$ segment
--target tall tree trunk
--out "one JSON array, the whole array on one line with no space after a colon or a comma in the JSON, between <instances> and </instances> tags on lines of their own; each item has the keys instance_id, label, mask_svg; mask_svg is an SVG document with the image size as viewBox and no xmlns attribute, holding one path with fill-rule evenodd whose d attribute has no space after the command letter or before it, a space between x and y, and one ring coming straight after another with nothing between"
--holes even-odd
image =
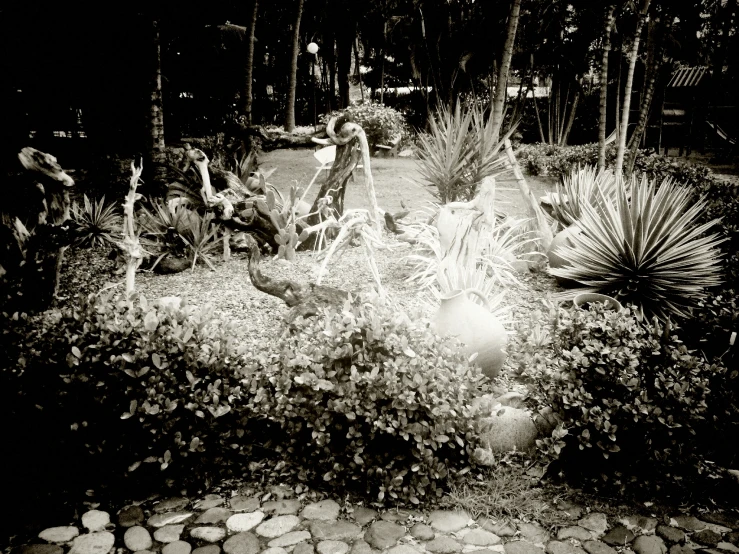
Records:
<instances>
[{"instance_id":1,"label":"tall tree trunk","mask_svg":"<svg viewBox=\"0 0 739 554\"><path fill-rule=\"evenodd\" d=\"M637 151L647 128L658 77L664 60L665 46L665 37L671 26L671 17L665 17L664 24L660 26L660 19L656 20L648 41L647 72L644 88L644 95L641 102L639 119L627 146L629 153L626 173L630 176L633 171Z\"/></svg>"},{"instance_id":2,"label":"tall tree trunk","mask_svg":"<svg viewBox=\"0 0 739 554\"><path fill-rule=\"evenodd\" d=\"M598 153L598 170L602 172L605 168L606 134L607 120L607 98L608 76L608 59L611 46L611 33L615 19L615 4L608 7L606 15L606 22L603 37L603 52L601 65L600 84L599 120Z\"/></svg>"},{"instance_id":3,"label":"tall tree trunk","mask_svg":"<svg viewBox=\"0 0 739 554\"><path fill-rule=\"evenodd\" d=\"M492 138L494 142L498 141L500 129L502 125L503 113L507 90L507 82L515 41L520 12L521 0L512 0L511 10L508 18L506 39L504 44L503 53L498 74L493 104L493 108L491 116L493 129Z\"/></svg>"},{"instance_id":4,"label":"tall tree trunk","mask_svg":"<svg viewBox=\"0 0 739 554\"><path fill-rule=\"evenodd\" d=\"M253 64L255 41L255 30L258 17L258 0L253 0L253 6L249 28L249 33L247 37L246 65L244 95L244 114L248 125L252 125L252 114L253 94L252 90L253 82Z\"/></svg>"},{"instance_id":5,"label":"tall tree trunk","mask_svg":"<svg viewBox=\"0 0 739 554\"><path fill-rule=\"evenodd\" d=\"M304 0L298 0L297 4L296 17L293 29L291 62L288 86L288 91L286 104L285 123L285 132L291 133L295 127L295 105L297 81L297 70L300 40L300 24L302 16Z\"/></svg>"},{"instance_id":6,"label":"tall tree trunk","mask_svg":"<svg viewBox=\"0 0 739 554\"><path fill-rule=\"evenodd\" d=\"M329 55L327 59L328 69L328 74L329 84L328 82L329 99L327 109L328 112L332 111L337 107L336 100L336 82L337 78L336 59L336 45L335 36L332 31L329 47Z\"/></svg>"},{"instance_id":7,"label":"tall tree trunk","mask_svg":"<svg viewBox=\"0 0 739 554\"><path fill-rule=\"evenodd\" d=\"M353 43L354 52L355 74L355 78L357 79L357 83L360 89L360 93L362 102L364 102L364 91L361 74L360 65L359 42L358 36L356 37Z\"/></svg>"},{"instance_id":8,"label":"tall tree trunk","mask_svg":"<svg viewBox=\"0 0 739 554\"><path fill-rule=\"evenodd\" d=\"M353 24L346 23L345 26L342 26L337 33L336 41L337 45L337 65L339 96L339 108L342 109L350 106L350 94L349 77L351 70L352 44L353 44L355 35Z\"/></svg>"},{"instance_id":9,"label":"tall tree trunk","mask_svg":"<svg viewBox=\"0 0 739 554\"><path fill-rule=\"evenodd\" d=\"M621 135L621 119L622 109L621 104L623 91L622 84L623 54L623 43L622 48L617 51L618 55L618 73L616 85L615 96L614 125L616 136L617 141Z\"/></svg>"},{"instance_id":10,"label":"tall tree trunk","mask_svg":"<svg viewBox=\"0 0 739 554\"><path fill-rule=\"evenodd\" d=\"M636 29L631 50L629 56L629 65L624 93L623 111L621 125L621 135L620 133L615 168L615 174L619 175L622 173L628 127L632 87L640 40L641 31L648 17L648 11L651 0L642 0L642 7Z\"/></svg>"},{"instance_id":11,"label":"tall tree trunk","mask_svg":"<svg viewBox=\"0 0 739 554\"><path fill-rule=\"evenodd\" d=\"M538 128L540 133L540 138L542 143L546 143L546 141L537 102L536 97L536 92L535 87L533 81L534 76L533 65L534 61L532 53L531 60L532 70L530 76L530 86L532 90L532 99L538 124Z\"/></svg>"},{"instance_id":12,"label":"tall tree trunk","mask_svg":"<svg viewBox=\"0 0 739 554\"><path fill-rule=\"evenodd\" d=\"M384 104L384 88L385 66L385 52L387 36L387 30L388 24L385 20L383 30L383 39L381 47L379 54L380 76L379 86L380 88L380 104Z\"/></svg>"},{"instance_id":13,"label":"tall tree trunk","mask_svg":"<svg viewBox=\"0 0 739 554\"><path fill-rule=\"evenodd\" d=\"M560 146L567 146L569 136L574 123L576 111L578 106L581 92L580 88L580 83L576 83L576 90L575 94L564 131L560 139Z\"/></svg>"},{"instance_id":14,"label":"tall tree trunk","mask_svg":"<svg viewBox=\"0 0 739 554\"><path fill-rule=\"evenodd\" d=\"M162 184L166 181L166 160L164 132L161 57L160 20L153 20L152 25L152 64L153 68L150 85L150 109L148 159L150 166L150 175L154 182Z\"/></svg>"}]
</instances>

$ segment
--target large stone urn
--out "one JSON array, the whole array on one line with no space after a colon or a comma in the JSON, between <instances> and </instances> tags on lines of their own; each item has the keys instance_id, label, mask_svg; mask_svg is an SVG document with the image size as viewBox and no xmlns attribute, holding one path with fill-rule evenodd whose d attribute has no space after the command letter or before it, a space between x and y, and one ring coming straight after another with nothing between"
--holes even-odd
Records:
<instances>
[{"instance_id":1,"label":"large stone urn","mask_svg":"<svg viewBox=\"0 0 739 554\"><path fill-rule=\"evenodd\" d=\"M549 262L550 268L561 268L568 265L566 261L559 255L559 248L566 245L572 247L574 246L572 236L582 233L582 229L576 224L572 224L556 235L553 239L547 251L547 255ZM560 286L567 288L584 286L575 280L554 276Z\"/></svg>"},{"instance_id":2,"label":"large stone urn","mask_svg":"<svg viewBox=\"0 0 739 554\"><path fill-rule=\"evenodd\" d=\"M491 313L488 301L484 294L475 289L468 289L462 290L456 289L441 297L441 304L433 323L436 333L443 337L450 336L457 336L460 342L464 344L464 353L469 356L477 352L477 356L474 361L486 376L493 378L499 374L507 355L505 348L507 341L507 336L505 328L497 317ZM470 293L483 299L484 307L474 302L469 298Z\"/></svg>"}]
</instances>

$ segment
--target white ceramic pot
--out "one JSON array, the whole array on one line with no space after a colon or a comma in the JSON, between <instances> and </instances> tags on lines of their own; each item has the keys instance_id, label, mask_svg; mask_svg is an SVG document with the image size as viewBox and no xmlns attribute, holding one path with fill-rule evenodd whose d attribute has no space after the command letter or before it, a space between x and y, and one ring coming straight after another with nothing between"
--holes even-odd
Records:
<instances>
[{"instance_id":1,"label":"white ceramic pot","mask_svg":"<svg viewBox=\"0 0 739 554\"><path fill-rule=\"evenodd\" d=\"M434 330L441 336L457 336L465 346L465 354L469 356L477 352L475 364L479 366L485 375L492 378L498 375L503 365L507 355L505 349L507 342L507 335L504 327L497 317L490 312L487 300L481 292L475 289L457 290L451 291L442 297L440 307L434 320ZM486 307L481 306L470 299L468 294L474 294L482 299Z\"/></svg>"}]
</instances>

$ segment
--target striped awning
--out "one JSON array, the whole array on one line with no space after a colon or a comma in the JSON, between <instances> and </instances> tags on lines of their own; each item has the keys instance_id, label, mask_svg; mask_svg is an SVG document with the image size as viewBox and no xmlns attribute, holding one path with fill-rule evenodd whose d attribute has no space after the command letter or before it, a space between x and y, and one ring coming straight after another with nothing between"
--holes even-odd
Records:
<instances>
[{"instance_id":1,"label":"striped awning","mask_svg":"<svg viewBox=\"0 0 739 554\"><path fill-rule=\"evenodd\" d=\"M705 66L680 66L673 74L667 86L670 87L691 87L698 86L702 80L708 73L708 68Z\"/></svg>"}]
</instances>

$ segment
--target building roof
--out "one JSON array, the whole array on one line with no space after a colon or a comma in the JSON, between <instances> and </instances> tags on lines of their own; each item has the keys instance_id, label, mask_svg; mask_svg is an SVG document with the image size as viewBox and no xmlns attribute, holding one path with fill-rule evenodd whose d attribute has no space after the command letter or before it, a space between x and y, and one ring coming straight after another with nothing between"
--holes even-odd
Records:
<instances>
[{"instance_id":1,"label":"building roof","mask_svg":"<svg viewBox=\"0 0 739 554\"><path fill-rule=\"evenodd\" d=\"M672 75L667 87L693 87L697 86L703 82L705 77L710 75L706 66L680 66Z\"/></svg>"}]
</instances>

